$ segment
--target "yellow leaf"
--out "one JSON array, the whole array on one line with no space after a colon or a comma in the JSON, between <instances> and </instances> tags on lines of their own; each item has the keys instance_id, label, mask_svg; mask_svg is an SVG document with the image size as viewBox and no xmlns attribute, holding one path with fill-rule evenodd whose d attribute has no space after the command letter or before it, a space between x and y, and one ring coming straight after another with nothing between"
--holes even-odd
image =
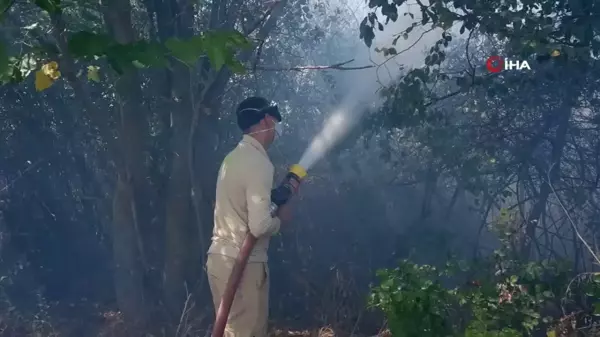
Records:
<instances>
[{"instance_id":1,"label":"yellow leaf","mask_svg":"<svg viewBox=\"0 0 600 337\"><path fill-rule=\"evenodd\" d=\"M42 66L42 70L44 74L53 80L57 80L61 76L61 72L58 70L58 66L57 62L53 61L50 62Z\"/></svg>"},{"instance_id":2,"label":"yellow leaf","mask_svg":"<svg viewBox=\"0 0 600 337\"><path fill-rule=\"evenodd\" d=\"M100 82L99 71L99 67L90 65L88 68L87 76L88 80L96 82Z\"/></svg>"},{"instance_id":3,"label":"yellow leaf","mask_svg":"<svg viewBox=\"0 0 600 337\"><path fill-rule=\"evenodd\" d=\"M51 78L47 75L44 73L43 69L41 69L35 72L35 87L37 91L42 91L47 89L52 86L53 82L52 78Z\"/></svg>"},{"instance_id":4,"label":"yellow leaf","mask_svg":"<svg viewBox=\"0 0 600 337\"><path fill-rule=\"evenodd\" d=\"M548 330L547 333L547 337L556 337L556 333L555 330Z\"/></svg>"},{"instance_id":5,"label":"yellow leaf","mask_svg":"<svg viewBox=\"0 0 600 337\"><path fill-rule=\"evenodd\" d=\"M559 50L554 50L551 54L552 57L557 57L561 55L559 54L561 54Z\"/></svg>"}]
</instances>

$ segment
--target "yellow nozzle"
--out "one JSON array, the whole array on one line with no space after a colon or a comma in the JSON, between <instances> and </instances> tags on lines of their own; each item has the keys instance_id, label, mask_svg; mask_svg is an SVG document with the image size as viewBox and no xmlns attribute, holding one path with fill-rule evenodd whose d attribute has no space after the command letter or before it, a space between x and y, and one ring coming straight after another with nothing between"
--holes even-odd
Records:
<instances>
[{"instance_id":1,"label":"yellow nozzle","mask_svg":"<svg viewBox=\"0 0 600 337\"><path fill-rule=\"evenodd\" d=\"M300 178L301 179L302 179L307 175L307 171L304 168L297 164L294 164L289 168L289 172L294 174Z\"/></svg>"}]
</instances>

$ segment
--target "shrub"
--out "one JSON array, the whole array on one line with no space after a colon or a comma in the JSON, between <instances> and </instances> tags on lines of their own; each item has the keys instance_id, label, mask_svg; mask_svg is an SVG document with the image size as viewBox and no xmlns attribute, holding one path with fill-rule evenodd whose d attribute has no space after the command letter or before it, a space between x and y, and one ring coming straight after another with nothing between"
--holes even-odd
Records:
<instances>
[{"instance_id":1,"label":"shrub","mask_svg":"<svg viewBox=\"0 0 600 337\"><path fill-rule=\"evenodd\" d=\"M565 293L572 279L572 273L567 264L555 261L523 262L509 258L505 251L500 250L484 261L475 262L469 265L463 262L449 262L441 269L428 265L419 265L406 260L401 261L397 268L378 271L379 283L372 288L369 301L371 307L381 310L386 315L388 327L394 337L511 337L530 336L533 332L542 328L557 325L561 315L542 317L542 313L551 313L553 307L559 315L562 302L560 296ZM587 288L586 298L598 298L598 284L593 277L591 282L584 282ZM459 285L450 288L449 284L456 284L461 280ZM548 335L557 335L550 328Z\"/></svg>"}]
</instances>

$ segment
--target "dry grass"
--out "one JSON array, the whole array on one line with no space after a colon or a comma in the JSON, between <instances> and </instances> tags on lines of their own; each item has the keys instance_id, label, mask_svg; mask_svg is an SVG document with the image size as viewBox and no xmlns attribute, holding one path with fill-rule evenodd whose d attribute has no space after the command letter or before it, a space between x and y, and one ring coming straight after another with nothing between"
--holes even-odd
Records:
<instances>
[{"instance_id":1,"label":"dry grass","mask_svg":"<svg viewBox=\"0 0 600 337\"><path fill-rule=\"evenodd\" d=\"M98 337L119 337L127 335L127 331L121 312L109 311L102 314L102 316L104 319L104 323L97 336Z\"/></svg>"},{"instance_id":2,"label":"dry grass","mask_svg":"<svg viewBox=\"0 0 600 337\"><path fill-rule=\"evenodd\" d=\"M19 316L9 315L0 315L0 337L58 337L72 335L68 333L64 329L69 327L62 326L63 329L55 329L49 321L43 320L32 321L24 319ZM108 311L98 314L101 318L100 327L96 326L92 328L95 332L88 331L96 337L130 337L131 335L126 326L121 313L116 311ZM272 329L268 336L273 337L351 337L348 332L336 331L330 326L304 330L279 329L277 328ZM207 330L209 321L203 319L193 320L189 318L181 319L183 323L179 327L176 337L185 337L210 336L210 331ZM389 337L392 336L384 332L372 337ZM352 337L367 337L363 335L352 335ZM197 316L197 312L190 316Z\"/></svg>"}]
</instances>

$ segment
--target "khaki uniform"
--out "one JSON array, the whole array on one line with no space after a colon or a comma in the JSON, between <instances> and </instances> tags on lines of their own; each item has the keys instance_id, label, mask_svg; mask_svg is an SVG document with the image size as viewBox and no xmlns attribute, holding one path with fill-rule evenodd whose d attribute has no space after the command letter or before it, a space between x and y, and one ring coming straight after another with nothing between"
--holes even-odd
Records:
<instances>
[{"instance_id":1,"label":"khaki uniform","mask_svg":"<svg viewBox=\"0 0 600 337\"><path fill-rule=\"evenodd\" d=\"M244 135L243 139L233 151L228 154L220 168L217 184L212 243L208 251L207 272L216 313L233 265L248 232L258 238L247 265L233 303L225 331L226 337L265 337L267 332L269 279L267 251L271 235L278 232L280 225L280 219L271 217L269 210L271 190L273 186L274 168L265 150L259 142L250 136Z\"/></svg>"}]
</instances>

